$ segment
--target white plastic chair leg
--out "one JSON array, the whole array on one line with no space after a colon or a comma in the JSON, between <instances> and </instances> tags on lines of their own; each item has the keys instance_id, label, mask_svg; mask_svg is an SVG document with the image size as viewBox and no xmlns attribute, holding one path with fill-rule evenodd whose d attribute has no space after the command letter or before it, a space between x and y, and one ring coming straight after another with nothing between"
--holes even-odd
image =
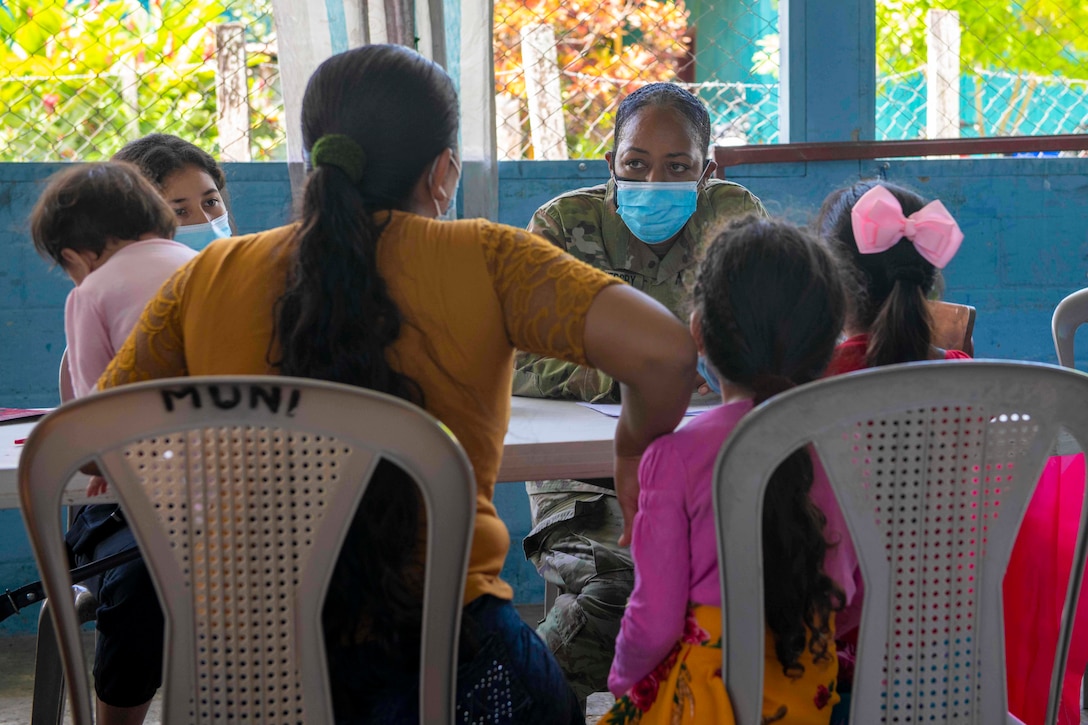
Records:
<instances>
[{"instance_id":1,"label":"white plastic chair leg","mask_svg":"<svg viewBox=\"0 0 1088 725\"><path fill-rule=\"evenodd\" d=\"M55 632L46 602L40 610L36 643L35 662L31 716L31 725L58 725L62 722L65 696L65 686L60 655L57 648Z\"/></svg>"},{"instance_id":2,"label":"white plastic chair leg","mask_svg":"<svg viewBox=\"0 0 1088 725\"><path fill-rule=\"evenodd\" d=\"M63 719L66 691L61 660L54 628L48 609L48 602L44 602L40 611L36 644L34 677L30 725L61 725ZM83 586L75 585L72 590L80 623L94 621L98 604L92 593Z\"/></svg>"}]
</instances>

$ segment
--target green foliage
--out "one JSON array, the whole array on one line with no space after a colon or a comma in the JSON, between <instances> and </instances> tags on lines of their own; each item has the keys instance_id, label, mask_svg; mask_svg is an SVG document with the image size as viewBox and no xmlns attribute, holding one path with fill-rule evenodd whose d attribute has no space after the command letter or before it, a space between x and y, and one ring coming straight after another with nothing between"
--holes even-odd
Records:
<instances>
[{"instance_id":1,"label":"green foliage","mask_svg":"<svg viewBox=\"0 0 1088 725\"><path fill-rule=\"evenodd\" d=\"M900 73L924 65L926 56L926 14L931 9L953 10L959 13L961 31L961 55L965 67L1041 75L1060 75L1072 78L1084 78L1088 72L1088 3L1062 0L878 0L876 5L878 74Z\"/></svg>"},{"instance_id":2,"label":"green foliage","mask_svg":"<svg viewBox=\"0 0 1088 725\"><path fill-rule=\"evenodd\" d=\"M756 41L757 50L753 52L752 59L751 72L756 75L767 75L778 81L779 76L780 38L780 33L773 33L764 36Z\"/></svg>"},{"instance_id":3,"label":"green foliage","mask_svg":"<svg viewBox=\"0 0 1088 725\"><path fill-rule=\"evenodd\" d=\"M1088 74L1088 4L1050 0L1035 1L1025 0L877 0L876 13L878 77L904 73L924 66L926 59L926 15L932 8L959 12L961 32L961 56L964 67L1045 76L1059 75L1069 78L1085 78ZM772 74L777 78L779 33L770 33L757 40L758 49L753 55L752 72Z\"/></svg>"},{"instance_id":4,"label":"green foliage","mask_svg":"<svg viewBox=\"0 0 1088 725\"><path fill-rule=\"evenodd\" d=\"M151 132L175 133L216 154L219 149L215 119L215 24L228 21L247 23L247 41L262 50L247 54L253 125L251 133L256 158L272 158L283 152L282 102L264 71L274 58L264 49L275 45L268 0L0 0L0 135L0 161L104 160L128 141Z\"/></svg>"},{"instance_id":5,"label":"green foliage","mask_svg":"<svg viewBox=\"0 0 1088 725\"><path fill-rule=\"evenodd\" d=\"M924 72L928 53L926 21L930 10L956 11L960 28L960 135L965 137L1046 134L1082 133L1088 98L1083 83L1065 80L1088 78L1088 5L1054 0L987 0L983 1L949 0L914 2L907 0L878 0L876 8L878 81L877 138L919 138L925 136L925 107L927 88Z\"/></svg>"}]
</instances>

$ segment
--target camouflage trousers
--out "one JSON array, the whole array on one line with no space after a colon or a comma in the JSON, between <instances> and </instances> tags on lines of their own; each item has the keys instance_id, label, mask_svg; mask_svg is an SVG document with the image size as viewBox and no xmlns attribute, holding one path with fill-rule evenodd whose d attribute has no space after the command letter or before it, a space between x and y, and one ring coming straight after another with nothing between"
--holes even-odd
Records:
<instances>
[{"instance_id":1,"label":"camouflage trousers","mask_svg":"<svg viewBox=\"0 0 1088 725\"><path fill-rule=\"evenodd\" d=\"M524 542L525 554L545 579L559 587L560 595L537 630L555 656L579 699L584 702L590 693L607 691L607 679L624 610L634 585L633 563L629 549L616 543L623 530L622 514L614 492L578 482L527 483L534 527ZM556 491L558 484L569 484L581 490Z\"/></svg>"}]
</instances>

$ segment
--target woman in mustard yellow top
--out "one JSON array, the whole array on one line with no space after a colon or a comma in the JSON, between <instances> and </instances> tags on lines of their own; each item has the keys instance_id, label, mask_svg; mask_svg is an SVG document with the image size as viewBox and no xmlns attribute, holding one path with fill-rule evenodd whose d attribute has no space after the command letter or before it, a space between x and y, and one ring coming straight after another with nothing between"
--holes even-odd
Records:
<instances>
[{"instance_id":1,"label":"woman in mustard yellow top","mask_svg":"<svg viewBox=\"0 0 1088 725\"><path fill-rule=\"evenodd\" d=\"M311 77L303 102L303 139L312 166L299 223L263 233L214 243L166 283L99 384L103 388L151 378L182 375L279 373L338 381L395 394L421 405L452 429L473 463L478 485L478 509L466 591L458 691L458 722L579 723L581 711L545 645L519 619L510 603L512 588L498 577L510 542L492 501L509 412L513 353L520 349L597 367L626 385L616 439L616 486L627 502L637 499L637 464L647 444L679 423L694 383L695 347L683 326L663 306L524 231L482 220L439 221L454 197L460 171L456 149L458 110L454 86L441 67L400 46L367 46L327 59ZM393 469L369 489L331 585L324 616L338 722L400 722L415 717L419 606L418 553L419 512L412 489Z\"/></svg>"}]
</instances>

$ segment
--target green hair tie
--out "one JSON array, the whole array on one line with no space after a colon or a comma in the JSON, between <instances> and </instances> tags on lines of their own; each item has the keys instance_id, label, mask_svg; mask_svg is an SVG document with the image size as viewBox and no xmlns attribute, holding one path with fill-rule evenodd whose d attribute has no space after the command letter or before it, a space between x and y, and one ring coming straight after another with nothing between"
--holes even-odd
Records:
<instances>
[{"instance_id":1,"label":"green hair tie","mask_svg":"<svg viewBox=\"0 0 1088 725\"><path fill-rule=\"evenodd\" d=\"M339 134L327 134L320 137L312 147L310 155L311 162L314 167L323 166L330 166L338 168L348 176L354 184L362 181L366 158L362 147L354 140L348 136Z\"/></svg>"}]
</instances>

